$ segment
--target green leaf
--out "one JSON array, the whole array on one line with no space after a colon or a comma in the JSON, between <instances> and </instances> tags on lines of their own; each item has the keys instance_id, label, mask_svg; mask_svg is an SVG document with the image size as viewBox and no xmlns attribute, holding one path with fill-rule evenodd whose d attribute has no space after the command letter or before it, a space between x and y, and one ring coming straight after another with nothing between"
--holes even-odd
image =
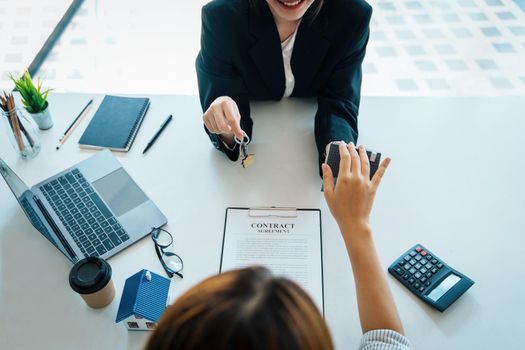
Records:
<instances>
[{"instance_id":1,"label":"green leaf","mask_svg":"<svg viewBox=\"0 0 525 350\"><path fill-rule=\"evenodd\" d=\"M14 82L16 88L19 92L22 98L22 103L24 107L30 113L38 113L44 111L46 107L47 101L48 96L51 89L47 89L44 91L42 91L42 83L40 78L37 79L36 87L28 71L26 70L20 78L16 79L14 76L10 75L10 79Z\"/></svg>"}]
</instances>

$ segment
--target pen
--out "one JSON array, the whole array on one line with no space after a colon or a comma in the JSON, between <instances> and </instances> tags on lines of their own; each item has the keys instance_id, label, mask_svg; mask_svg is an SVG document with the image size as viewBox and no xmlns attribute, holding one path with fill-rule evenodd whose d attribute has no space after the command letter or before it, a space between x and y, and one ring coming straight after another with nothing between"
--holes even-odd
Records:
<instances>
[{"instance_id":1,"label":"pen","mask_svg":"<svg viewBox=\"0 0 525 350\"><path fill-rule=\"evenodd\" d=\"M165 121L163 123L159 129L156 133L148 143L143 152L143 154L146 153L149 148L153 145L156 140L160 135L165 128L170 122L172 119L172 115L169 115Z\"/></svg>"},{"instance_id":2,"label":"pen","mask_svg":"<svg viewBox=\"0 0 525 350\"><path fill-rule=\"evenodd\" d=\"M76 117L63 134L60 138L59 140L59 144L57 145L56 150L59 150L61 146L65 143L66 140L73 131L82 117L86 114L84 113L92 103L94 99L91 99L84 107L80 112L78 116Z\"/></svg>"}]
</instances>

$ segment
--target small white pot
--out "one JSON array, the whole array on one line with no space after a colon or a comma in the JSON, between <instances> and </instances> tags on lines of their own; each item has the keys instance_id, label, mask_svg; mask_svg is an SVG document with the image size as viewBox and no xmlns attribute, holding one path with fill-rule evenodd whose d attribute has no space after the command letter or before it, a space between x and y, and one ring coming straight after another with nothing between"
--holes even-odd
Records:
<instances>
[{"instance_id":1,"label":"small white pot","mask_svg":"<svg viewBox=\"0 0 525 350\"><path fill-rule=\"evenodd\" d=\"M38 125L39 129L44 130L50 129L54 124L51 115L50 110L48 104L46 104L46 108L43 112L37 113L29 113Z\"/></svg>"}]
</instances>

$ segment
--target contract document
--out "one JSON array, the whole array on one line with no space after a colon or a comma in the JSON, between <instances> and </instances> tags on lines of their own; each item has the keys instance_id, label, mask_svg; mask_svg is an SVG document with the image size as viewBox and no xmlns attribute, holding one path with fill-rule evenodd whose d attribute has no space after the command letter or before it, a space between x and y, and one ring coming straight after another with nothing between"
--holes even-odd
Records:
<instances>
[{"instance_id":1,"label":"contract document","mask_svg":"<svg viewBox=\"0 0 525 350\"><path fill-rule=\"evenodd\" d=\"M306 290L312 298L320 310L324 313L322 251L321 211L318 209L269 208L227 208L226 213L220 272L255 265L261 265L268 268L274 275L286 277L294 281Z\"/></svg>"}]
</instances>

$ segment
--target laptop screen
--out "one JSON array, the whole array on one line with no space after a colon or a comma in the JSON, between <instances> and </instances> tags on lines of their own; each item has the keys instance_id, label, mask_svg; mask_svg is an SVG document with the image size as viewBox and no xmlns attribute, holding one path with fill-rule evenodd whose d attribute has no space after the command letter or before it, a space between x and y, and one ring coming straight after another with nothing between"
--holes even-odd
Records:
<instances>
[{"instance_id":1,"label":"laptop screen","mask_svg":"<svg viewBox=\"0 0 525 350\"><path fill-rule=\"evenodd\" d=\"M67 256L65 249L57 244L44 222L35 203L33 194L28 187L9 167L1 158L0 160L0 172L28 218L32 225L54 245Z\"/></svg>"},{"instance_id":2,"label":"laptop screen","mask_svg":"<svg viewBox=\"0 0 525 350\"><path fill-rule=\"evenodd\" d=\"M28 186L12 171L2 159L0 159L0 172L4 178L7 184L19 202L24 193L29 190Z\"/></svg>"}]
</instances>

